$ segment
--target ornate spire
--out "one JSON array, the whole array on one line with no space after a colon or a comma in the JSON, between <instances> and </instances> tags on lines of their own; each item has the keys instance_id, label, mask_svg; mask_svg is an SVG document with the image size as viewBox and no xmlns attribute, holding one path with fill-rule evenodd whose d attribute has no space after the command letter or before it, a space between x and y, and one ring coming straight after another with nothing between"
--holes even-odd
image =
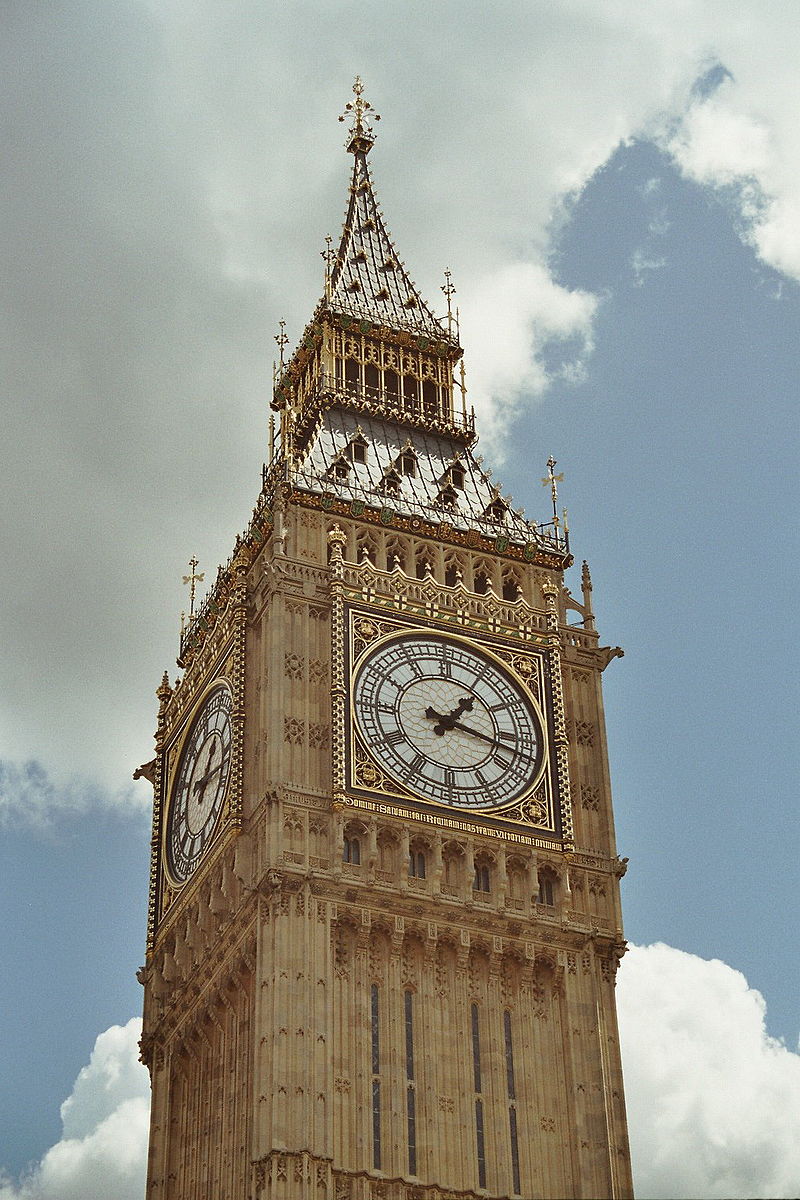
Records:
<instances>
[{"instance_id":1,"label":"ornate spire","mask_svg":"<svg viewBox=\"0 0 800 1200\"><path fill-rule=\"evenodd\" d=\"M346 148L354 157L349 203L339 247L326 289L326 300L332 310L337 313L457 345L457 338L440 323L422 297L396 253L374 193L373 183L367 163L367 155L375 140L372 128L367 122L367 113L377 120L379 116L363 97L363 84L358 77L354 85L355 101L347 104L346 113L339 118L343 122L350 113L353 120Z\"/></svg>"}]
</instances>

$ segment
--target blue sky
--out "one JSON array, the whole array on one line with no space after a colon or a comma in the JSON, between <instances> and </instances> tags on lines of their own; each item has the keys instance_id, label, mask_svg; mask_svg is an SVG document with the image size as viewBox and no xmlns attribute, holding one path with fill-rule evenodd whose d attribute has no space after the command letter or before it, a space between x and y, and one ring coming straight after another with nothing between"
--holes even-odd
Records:
<instances>
[{"instance_id":1,"label":"blue sky","mask_svg":"<svg viewBox=\"0 0 800 1200\"><path fill-rule=\"evenodd\" d=\"M297 337L320 292L323 236L339 232L350 168L336 120L357 71L382 118L372 159L377 189L401 255L434 306L448 266L458 291L470 397L478 410L485 460L529 516L546 519L545 460L557 457L576 560L589 559L601 638L627 651L604 675L619 851L631 860L622 895L630 952L619 983L635 1172L640 1196L797 1195L800 1163L791 1116L800 1102L796 936L797 654L792 629L797 553L797 346L800 321L800 137L795 122L800 21L793 5L740 2L471 4L397 5L371 16L347 3L285 10L241 0L226 5L84 0L11 16L3 49L3 253L9 284L0 331L6 437L2 449L5 661L0 709L4 997L0 1067L0 1200L61 1200L140 1196L147 1087L134 1059L146 906L149 796L130 774L151 752L156 687L166 666L174 675L183 570L193 552L212 575L251 511L265 449L268 390L278 319ZM325 70L299 85L318 40L326 45Z\"/></svg>"}]
</instances>

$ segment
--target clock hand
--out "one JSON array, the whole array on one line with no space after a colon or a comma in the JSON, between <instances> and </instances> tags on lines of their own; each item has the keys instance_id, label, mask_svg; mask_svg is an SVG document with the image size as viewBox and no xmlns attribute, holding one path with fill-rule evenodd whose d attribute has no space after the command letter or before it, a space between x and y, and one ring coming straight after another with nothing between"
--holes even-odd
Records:
<instances>
[{"instance_id":1,"label":"clock hand","mask_svg":"<svg viewBox=\"0 0 800 1200\"><path fill-rule=\"evenodd\" d=\"M460 730L500 748L507 750L511 753L525 758L530 762L536 761L518 747L504 743L495 738L485 734L466 725L458 721L453 721L453 728Z\"/></svg>"},{"instance_id":2,"label":"clock hand","mask_svg":"<svg viewBox=\"0 0 800 1200\"><path fill-rule=\"evenodd\" d=\"M209 771L199 780L195 781L193 788L195 792L200 789L204 790L209 780L222 769L224 763L220 762L216 767Z\"/></svg>"},{"instance_id":3,"label":"clock hand","mask_svg":"<svg viewBox=\"0 0 800 1200\"><path fill-rule=\"evenodd\" d=\"M437 724L434 728L434 733L440 736L446 731L454 728L458 717L466 711L471 711L474 705L474 697L465 697L460 700L455 708L447 715L438 713L430 706L426 709L425 716L429 719L437 719Z\"/></svg>"}]
</instances>

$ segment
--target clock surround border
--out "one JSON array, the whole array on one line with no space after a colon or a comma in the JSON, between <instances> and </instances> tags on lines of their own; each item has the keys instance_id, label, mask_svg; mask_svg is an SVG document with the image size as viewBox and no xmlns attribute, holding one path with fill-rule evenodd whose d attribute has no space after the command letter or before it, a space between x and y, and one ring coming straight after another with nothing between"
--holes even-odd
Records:
<instances>
[{"instance_id":1,"label":"clock surround border","mask_svg":"<svg viewBox=\"0 0 800 1200\"><path fill-rule=\"evenodd\" d=\"M548 847L571 848L571 840L565 833L564 812L569 806L569 798L562 795L557 753L558 729L554 700L548 678L553 666L546 638L532 637L529 644L490 630L455 632L452 622L430 616L423 626L413 616L350 601L341 596L332 623L334 662L341 662L337 700L342 701L334 707L334 728L341 746L340 787L334 786L334 802L341 806L376 807L391 801L416 815L434 820L443 813L460 814L481 822L501 822L506 831L537 830L538 835L548 840ZM541 722L544 741L543 766L530 790L505 806L488 809L470 808L459 809L403 791L391 780L392 789L370 788L357 781L355 775L356 745L360 743L353 718L352 690L355 667L367 648L367 643L357 655L353 653L354 625L360 617L383 629L373 641L405 631L427 632L464 643L497 659L505 671L515 673L514 657L537 663L539 696L526 684ZM537 800L537 790L544 789L550 825L538 824L521 807ZM386 774L362 749L378 777Z\"/></svg>"}]
</instances>

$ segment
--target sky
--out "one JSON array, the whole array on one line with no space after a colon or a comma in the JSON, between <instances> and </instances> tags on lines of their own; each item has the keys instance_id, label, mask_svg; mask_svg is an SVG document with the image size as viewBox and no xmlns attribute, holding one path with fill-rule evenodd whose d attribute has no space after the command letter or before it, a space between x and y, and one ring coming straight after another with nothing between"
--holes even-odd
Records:
<instances>
[{"instance_id":1,"label":"sky","mask_svg":"<svg viewBox=\"0 0 800 1200\"><path fill-rule=\"evenodd\" d=\"M797 550L797 350L800 321L800 129L797 116L800 9L780 0L544 0L364 5L243 0L59 0L3 6L0 205L3 561L0 797L3 1005L0 1015L0 1200L141 1200L149 1086L136 1057L144 947L151 794L131 773L152 755L156 688L166 667L173 676L188 559L195 553L211 579L247 522L260 486L277 322L296 340L321 293L324 236L339 234L351 168L338 119L357 73L381 118L371 164L388 225L421 293L442 312L445 268L456 286L469 389L493 475L533 519L547 520L546 458L556 457L577 563L568 586L579 593L581 559L590 561L601 641L626 649L603 676L619 851L631 860L622 891L629 950L620 971L618 992L635 1182L639 1197L793 1197L800 1192L797 905L797 651L793 628Z\"/></svg>"}]
</instances>

